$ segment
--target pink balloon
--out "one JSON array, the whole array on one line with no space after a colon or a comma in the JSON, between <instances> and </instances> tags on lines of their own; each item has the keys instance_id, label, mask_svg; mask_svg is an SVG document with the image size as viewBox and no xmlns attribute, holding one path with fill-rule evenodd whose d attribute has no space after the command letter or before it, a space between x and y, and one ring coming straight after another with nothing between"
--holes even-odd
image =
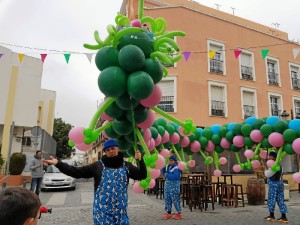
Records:
<instances>
[{"instance_id":1,"label":"pink balloon","mask_svg":"<svg viewBox=\"0 0 300 225\"><path fill-rule=\"evenodd\" d=\"M169 157L170 155L170 151L168 149L165 149L161 150L160 154L165 158Z\"/></svg>"},{"instance_id":2,"label":"pink balloon","mask_svg":"<svg viewBox=\"0 0 300 225\"><path fill-rule=\"evenodd\" d=\"M217 169L215 169L213 173L214 173L214 176L219 177L221 176L222 172L221 170Z\"/></svg>"},{"instance_id":3,"label":"pink balloon","mask_svg":"<svg viewBox=\"0 0 300 225\"><path fill-rule=\"evenodd\" d=\"M250 136L251 140L254 140L252 141L259 143L257 142L261 142L264 137L260 131L261 130L254 129L256 130L253 130L251 131Z\"/></svg>"},{"instance_id":4,"label":"pink balloon","mask_svg":"<svg viewBox=\"0 0 300 225\"><path fill-rule=\"evenodd\" d=\"M241 169L240 165L236 164L233 166L233 171L236 172L236 173L241 171Z\"/></svg>"},{"instance_id":5,"label":"pink balloon","mask_svg":"<svg viewBox=\"0 0 300 225\"><path fill-rule=\"evenodd\" d=\"M156 86L155 84L152 92L149 97L146 98L141 100L140 102L143 106L148 107L152 107L158 105L161 100L162 94L162 92L159 86L156 83Z\"/></svg>"},{"instance_id":6,"label":"pink balloon","mask_svg":"<svg viewBox=\"0 0 300 225\"><path fill-rule=\"evenodd\" d=\"M220 164L223 165L227 163L227 159L225 157L221 157L219 160Z\"/></svg>"},{"instance_id":7,"label":"pink balloon","mask_svg":"<svg viewBox=\"0 0 300 225\"><path fill-rule=\"evenodd\" d=\"M186 163L182 162L178 162L178 167L180 170L184 170L186 167Z\"/></svg>"},{"instance_id":8,"label":"pink balloon","mask_svg":"<svg viewBox=\"0 0 300 225\"><path fill-rule=\"evenodd\" d=\"M245 157L249 159L252 159L254 156L254 152L251 150L246 150L244 153Z\"/></svg>"},{"instance_id":9,"label":"pink balloon","mask_svg":"<svg viewBox=\"0 0 300 225\"><path fill-rule=\"evenodd\" d=\"M230 147L230 143L224 136L221 140L220 145L223 149L229 149Z\"/></svg>"},{"instance_id":10,"label":"pink balloon","mask_svg":"<svg viewBox=\"0 0 300 225\"><path fill-rule=\"evenodd\" d=\"M211 152L213 152L215 148L215 144L210 140L209 139L207 146L205 147L206 151Z\"/></svg>"},{"instance_id":11,"label":"pink balloon","mask_svg":"<svg viewBox=\"0 0 300 225\"><path fill-rule=\"evenodd\" d=\"M266 150L262 150L259 154L260 158L265 159L267 158L268 152Z\"/></svg>"},{"instance_id":12,"label":"pink balloon","mask_svg":"<svg viewBox=\"0 0 300 225\"><path fill-rule=\"evenodd\" d=\"M283 135L277 132L274 132L270 134L268 138L269 143L274 147L280 147L284 145L284 140Z\"/></svg>"},{"instance_id":13,"label":"pink balloon","mask_svg":"<svg viewBox=\"0 0 300 225\"><path fill-rule=\"evenodd\" d=\"M172 136L171 134L170 141L172 145L173 143L173 145L178 143L180 141L180 137L178 133L175 132Z\"/></svg>"},{"instance_id":14,"label":"pink balloon","mask_svg":"<svg viewBox=\"0 0 300 225\"><path fill-rule=\"evenodd\" d=\"M155 142L153 138L151 138L150 141L149 148L148 146L149 151L152 151L153 150L155 146Z\"/></svg>"},{"instance_id":15,"label":"pink balloon","mask_svg":"<svg viewBox=\"0 0 300 225\"><path fill-rule=\"evenodd\" d=\"M251 160L252 168L255 169L259 168L261 164L260 163L258 160L253 160L252 162Z\"/></svg>"},{"instance_id":16,"label":"pink balloon","mask_svg":"<svg viewBox=\"0 0 300 225\"><path fill-rule=\"evenodd\" d=\"M152 110L148 110L148 116L146 120L144 122L137 124L137 128L138 127L142 129L146 129L152 126L155 120L155 115L153 111Z\"/></svg>"},{"instance_id":17,"label":"pink balloon","mask_svg":"<svg viewBox=\"0 0 300 225\"><path fill-rule=\"evenodd\" d=\"M300 154L300 138L298 138L294 140L292 144L292 147L294 151L296 154Z\"/></svg>"},{"instance_id":18,"label":"pink balloon","mask_svg":"<svg viewBox=\"0 0 300 225\"><path fill-rule=\"evenodd\" d=\"M92 148L93 144L85 145L87 144L81 143L80 144L76 144L75 146L78 150L85 151L90 150Z\"/></svg>"},{"instance_id":19,"label":"pink balloon","mask_svg":"<svg viewBox=\"0 0 300 225\"><path fill-rule=\"evenodd\" d=\"M269 168L276 162L273 160L268 160L266 163L267 167L269 167Z\"/></svg>"},{"instance_id":20,"label":"pink balloon","mask_svg":"<svg viewBox=\"0 0 300 225\"><path fill-rule=\"evenodd\" d=\"M189 167L193 168L191 167L195 167L196 163L195 160L189 160L188 164L189 162Z\"/></svg>"},{"instance_id":21,"label":"pink balloon","mask_svg":"<svg viewBox=\"0 0 300 225\"><path fill-rule=\"evenodd\" d=\"M189 134L184 134L183 129L184 131L184 128L180 126L179 126L178 130L181 136L189 136L192 132L187 133Z\"/></svg>"},{"instance_id":22,"label":"pink balloon","mask_svg":"<svg viewBox=\"0 0 300 225\"><path fill-rule=\"evenodd\" d=\"M196 140L194 141L190 144L190 147L191 151L195 153L199 152L201 148L201 144L197 141Z\"/></svg>"},{"instance_id":23,"label":"pink balloon","mask_svg":"<svg viewBox=\"0 0 300 225\"><path fill-rule=\"evenodd\" d=\"M110 137L108 137L108 136L105 131L106 130L102 131L102 134L105 138L110 139Z\"/></svg>"},{"instance_id":24,"label":"pink balloon","mask_svg":"<svg viewBox=\"0 0 300 225\"><path fill-rule=\"evenodd\" d=\"M156 169L149 168L150 173L150 177L153 179L155 179L159 177L160 175L160 170Z\"/></svg>"},{"instance_id":25,"label":"pink balloon","mask_svg":"<svg viewBox=\"0 0 300 225\"><path fill-rule=\"evenodd\" d=\"M164 134L162 137L162 141L161 141L163 144L167 142L168 142L170 137L168 132L166 130Z\"/></svg>"},{"instance_id":26,"label":"pink balloon","mask_svg":"<svg viewBox=\"0 0 300 225\"><path fill-rule=\"evenodd\" d=\"M296 183L300 183L300 173L298 172L297 172L293 174L293 179Z\"/></svg>"},{"instance_id":27,"label":"pink balloon","mask_svg":"<svg viewBox=\"0 0 300 225\"><path fill-rule=\"evenodd\" d=\"M159 154L158 157L158 159L156 161L156 165L155 169L161 170L164 166L165 164L165 160L163 156Z\"/></svg>"},{"instance_id":28,"label":"pink balloon","mask_svg":"<svg viewBox=\"0 0 300 225\"><path fill-rule=\"evenodd\" d=\"M157 146L161 144L162 138L159 133L157 137L155 140L155 146Z\"/></svg>"},{"instance_id":29,"label":"pink balloon","mask_svg":"<svg viewBox=\"0 0 300 225\"><path fill-rule=\"evenodd\" d=\"M110 121L114 118L108 116L104 111L101 116L101 119L109 121Z\"/></svg>"},{"instance_id":30,"label":"pink balloon","mask_svg":"<svg viewBox=\"0 0 300 225\"><path fill-rule=\"evenodd\" d=\"M131 26L134 27L138 27L142 28L142 25L140 20L132 20L131 22Z\"/></svg>"},{"instance_id":31,"label":"pink balloon","mask_svg":"<svg viewBox=\"0 0 300 225\"><path fill-rule=\"evenodd\" d=\"M154 179L151 179L150 183L149 184L149 188L154 188L156 183Z\"/></svg>"},{"instance_id":32,"label":"pink balloon","mask_svg":"<svg viewBox=\"0 0 300 225\"><path fill-rule=\"evenodd\" d=\"M81 127L76 127L72 128L69 132L68 136L70 140L76 144L81 143L85 142L84 141L85 136L84 136L83 132L85 128Z\"/></svg>"},{"instance_id":33,"label":"pink balloon","mask_svg":"<svg viewBox=\"0 0 300 225\"><path fill-rule=\"evenodd\" d=\"M144 189L140 186L140 182L138 181L139 182L135 182L133 186L133 191L136 193L143 193Z\"/></svg>"},{"instance_id":34,"label":"pink balloon","mask_svg":"<svg viewBox=\"0 0 300 225\"><path fill-rule=\"evenodd\" d=\"M243 147L244 145L244 137L242 135L238 135L234 137L233 140L233 144L237 146L238 147Z\"/></svg>"},{"instance_id":35,"label":"pink balloon","mask_svg":"<svg viewBox=\"0 0 300 225\"><path fill-rule=\"evenodd\" d=\"M146 143L147 142L150 140L151 136L151 132L149 128L145 129L144 128L144 132L143 137Z\"/></svg>"},{"instance_id":36,"label":"pink balloon","mask_svg":"<svg viewBox=\"0 0 300 225\"><path fill-rule=\"evenodd\" d=\"M188 137L184 136L180 141L181 148L182 146L183 148L188 146L190 143L190 141Z\"/></svg>"}]
</instances>

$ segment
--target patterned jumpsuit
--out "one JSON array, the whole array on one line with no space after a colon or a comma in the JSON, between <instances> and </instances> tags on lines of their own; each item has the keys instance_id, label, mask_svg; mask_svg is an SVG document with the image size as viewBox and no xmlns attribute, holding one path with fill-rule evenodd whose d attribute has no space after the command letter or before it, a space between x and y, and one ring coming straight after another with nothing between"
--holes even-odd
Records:
<instances>
[{"instance_id":1,"label":"patterned jumpsuit","mask_svg":"<svg viewBox=\"0 0 300 225\"><path fill-rule=\"evenodd\" d=\"M130 173L123 162L123 167L118 169L106 168L101 160L100 162L103 166L101 182L94 194L94 208L93 212L94 222L95 225L129 225L129 220L127 214L128 195L127 190L127 174Z\"/></svg>"}]
</instances>

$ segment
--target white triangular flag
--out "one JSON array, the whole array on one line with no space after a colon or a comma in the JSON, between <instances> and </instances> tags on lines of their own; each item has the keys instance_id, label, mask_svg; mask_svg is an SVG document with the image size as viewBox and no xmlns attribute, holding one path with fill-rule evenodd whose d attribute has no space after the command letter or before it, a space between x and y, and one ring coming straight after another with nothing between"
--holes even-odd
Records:
<instances>
[{"instance_id":1,"label":"white triangular flag","mask_svg":"<svg viewBox=\"0 0 300 225\"><path fill-rule=\"evenodd\" d=\"M91 63L92 57L94 53L85 53L85 54L87 57L90 63Z\"/></svg>"}]
</instances>

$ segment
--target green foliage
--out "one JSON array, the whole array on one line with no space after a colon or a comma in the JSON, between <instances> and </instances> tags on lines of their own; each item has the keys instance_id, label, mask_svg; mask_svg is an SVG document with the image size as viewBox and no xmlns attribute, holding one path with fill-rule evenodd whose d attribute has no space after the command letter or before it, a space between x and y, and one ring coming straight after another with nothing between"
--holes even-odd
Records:
<instances>
[{"instance_id":1,"label":"green foliage","mask_svg":"<svg viewBox=\"0 0 300 225\"><path fill-rule=\"evenodd\" d=\"M22 153L13 153L10 158L9 169L10 176L11 175L20 175L23 171L25 167L26 163L26 155Z\"/></svg>"},{"instance_id":2,"label":"green foliage","mask_svg":"<svg viewBox=\"0 0 300 225\"><path fill-rule=\"evenodd\" d=\"M69 141L68 134L71 129L72 129L72 125L64 122L62 119L63 118L55 118L54 121L54 125L53 138L56 140L57 144L56 155L58 158L62 158L69 157L74 150L68 144L68 139Z\"/></svg>"},{"instance_id":3,"label":"green foliage","mask_svg":"<svg viewBox=\"0 0 300 225\"><path fill-rule=\"evenodd\" d=\"M4 160L1 153L0 154L0 169L4 163Z\"/></svg>"}]
</instances>

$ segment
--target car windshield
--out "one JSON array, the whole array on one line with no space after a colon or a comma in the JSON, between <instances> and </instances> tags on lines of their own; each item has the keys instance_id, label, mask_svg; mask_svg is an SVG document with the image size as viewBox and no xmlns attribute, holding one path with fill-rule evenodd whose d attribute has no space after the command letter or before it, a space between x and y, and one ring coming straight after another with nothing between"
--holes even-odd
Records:
<instances>
[{"instance_id":1,"label":"car windshield","mask_svg":"<svg viewBox=\"0 0 300 225\"><path fill-rule=\"evenodd\" d=\"M59 169L54 166L50 166L48 167L46 172L49 173L60 173Z\"/></svg>"}]
</instances>

